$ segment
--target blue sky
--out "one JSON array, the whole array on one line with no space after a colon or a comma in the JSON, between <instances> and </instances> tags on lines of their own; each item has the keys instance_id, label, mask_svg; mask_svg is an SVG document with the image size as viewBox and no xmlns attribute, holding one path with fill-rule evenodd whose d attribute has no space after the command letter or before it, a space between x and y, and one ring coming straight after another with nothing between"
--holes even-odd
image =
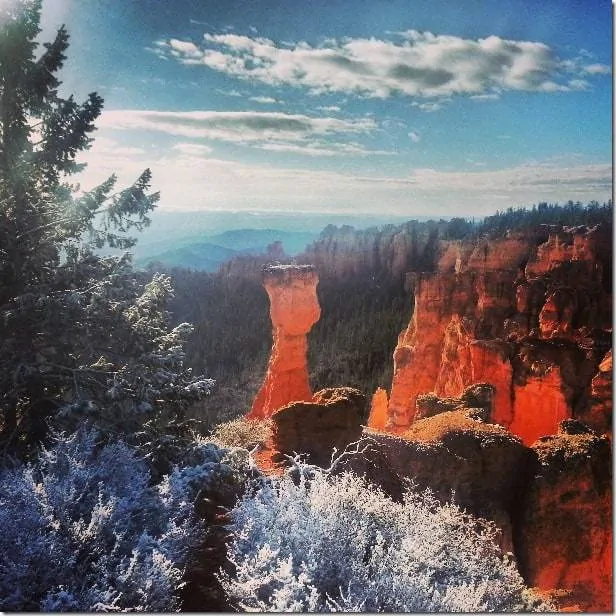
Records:
<instances>
[{"instance_id":1,"label":"blue sky","mask_svg":"<svg viewBox=\"0 0 616 616\"><path fill-rule=\"evenodd\" d=\"M96 89L106 101L93 148L83 158L90 164L81 179L84 187L92 186L116 170L122 182L130 182L146 165L153 170L155 188L162 190L161 208L172 210L248 210L386 213L413 216L483 215L511 206L527 205L541 201L606 200L611 194L612 7L608 0L551 1L519 0L506 2L379 0L173 0L44 0L43 37L49 39L58 25L65 22L72 38L63 78L65 89L82 97Z\"/></svg>"}]
</instances>

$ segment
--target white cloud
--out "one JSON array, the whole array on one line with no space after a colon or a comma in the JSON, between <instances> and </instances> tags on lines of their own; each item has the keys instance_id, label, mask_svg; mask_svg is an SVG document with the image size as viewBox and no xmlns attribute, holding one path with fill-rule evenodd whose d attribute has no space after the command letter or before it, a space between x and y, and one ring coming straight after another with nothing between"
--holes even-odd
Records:
<instances>
[{"instance_id":1,"label":"white cloud","mask_svg":"<svg viewBox=\"0 0 616 616\"><path fill-rule=\"evenodd\" d=\"M272 104L280 102L276 99L272 97L262 96L254 96L249 98L249 100L262 104Z\"/></svg>"},{"instance_id":2,"label":"white cloud","mask_svg":"<svg viewBox=\"0 0 616 616\"><path fill-rule=\"evenodd\" d=\"M417 143L421 140L421 136L416 131L412 131L407 134L413 143Z\"/></svg>"},{"instance_id":3,"label":"white cloud","mask_svg":"<svg viewBox=\"0 0 616 616\"><path fill-rule=\"evenodd\" d=\"M607 74L611 73L611 68L606 65L597 63L595 64L588 65L583 68L584 72L592 75L599 74Z\"/></svg>"},{"instance_id":4,"label":"white cloud","mask_svg":"<svg viewBox=\"0 0 616 616\"><path fill-rule=\"evenodd\" d=\"M95 140L95 144L98 151L107 153L113 156L124 157L133 157L137 158L147 153L144 148L124 145L113 139L101 136L97 136Z\"/></svg>"},{"instance_id":5,"label":"white cloud","mask_svg":"<svg viewBox=\"0 0 616 616\"><path fill-rule=\"evenodd\" d=\"M451 99L443 99L438 102L431 102L419 103L415 101L411 102L411 106L416 107L422 111L428 113L432 113L438 111L444 107L444 104L451 101Z\"/></svg>"},{"instance_id":6,"label":"white cloud","mask_svg":"<svg viewBox=\"0 0 616 616\"><path fill-rule=\"evenodd\" d=\"M508 40L493 36L477 40L410 30L399 34L403 39L398 42L376 39L330 39L317 46L302 42L282 45L266 38L229 33L221 34L205 33L202 45L197 46L193 42L170 39L156 43L169 56L184 64L201 65L236 77L278 86L286 85L307 87L311 93L340 92L383 98L396 94L418 97L437 98L458 95L489 95L493 89L546 92L569 91L571 87L564 73L574 71L578 73L599 74L605 72L605 65L593 64L581 69L578 59L561 61L549 46L541 42ZM425 112L437 109L426 107Z\"/></svg>"},{"instance_id":7,"label":"white cloud","mask_svg":"<svg viewBox=\"0 0 616 616\"><path fill-rule=\"evenodd\" d=\"M200 57L201 53L199 48L195 43L172 38L167 43L167 48L172 56L180 58L191 58L195 59Z\"/></svg>"},{"instance_id":8,"label":"white cloud","mask_svg":"<svg viewBox=\"0 0 616 616\"><path fill-rule=\"evenodd\" d=\"M255 111L237 112L198 111L181 112L140 110L112 110L103 114L97 124L103 128L121 130L143 130L156 131L182 137L211 139L239 143L250 143L271 140L297 142L317 136L321 137L345 134L367 133L377 128L376 122L370 119L346 120L335 118L318 118L297 114L288 114L280 112L259 112Z\"/></svg>"},{"instance_id":9,"label":"white cloud","mask_svg":"<svg viewBox=\"0 0 616 616\"><path fill-rule=\"evenodd\" d=\"M501 96L497 93L484 93L486 94L473 95L470 97L472 100L485 101L499 100Z\"/></svg>"},{"instance_id":10,"label":"white cloud","mask_svg":"<svg viewBox=\"0 0 616 616\"><path fill-rule=\"evenodd\" d=\"M318 106L317 109L322 111L329 112L337 112L341 111L341 107L336 105L329 105L327 106Z\"/></svg>"},{"instance_id":11,"label":"white cloud","mask_svg":"<svg viewBox=\"0 0 616 616\"><path fill-rule=\"evenodd\" d=\"M569 81L569 87L574 90L586 90L588 89L590 85L588 81L581 79L573 79Z\"/></svg>"},{"instance_id":12,"label":"white cloud","mask_svg":"<svg viewBox=\"0 0 616 616\"><path fill-rule=\"evenodd\" d=\"M320 156L325 156L329 157L354 155L359 156L394 156L396 152L384 150L373 150L365 148L357 144L341 143L335 143L331 144L327 143L314 142L305 144L275 143L269 143L258 145L257 147L266 151L285 152L315 157Z\"/></svg>"},{"instance_id":13,"label":"white cloud","mask_svg":"<svg viewBox=\"0 0 616 616\"><path fill-rule=\"evenodd\" d=\"M187 143L181 142L173 145L171 149L178 152L183 155L190 156L208 156L213 153L213 148L206 145L193 143Z\"/></svg>"}]
</instances>

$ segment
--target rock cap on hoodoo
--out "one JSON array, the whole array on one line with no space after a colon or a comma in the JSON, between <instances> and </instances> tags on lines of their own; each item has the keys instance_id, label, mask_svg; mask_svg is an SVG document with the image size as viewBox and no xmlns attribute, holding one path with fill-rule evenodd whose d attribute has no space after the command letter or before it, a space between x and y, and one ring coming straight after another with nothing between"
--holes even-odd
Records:
<instances>
[{"instance_id":1,"label":"rock cap on hoodoo","mask_svg":"<svg viewBox=\"0 0 616 616\"><path fill-rule=\"evenodd\" d=\"M263 267L263 281L270 283L287 283L292 280L303 279L312 279L317 276L317 271L314 265L278 264L268 264Z\"/></svg>"}]
</instances>

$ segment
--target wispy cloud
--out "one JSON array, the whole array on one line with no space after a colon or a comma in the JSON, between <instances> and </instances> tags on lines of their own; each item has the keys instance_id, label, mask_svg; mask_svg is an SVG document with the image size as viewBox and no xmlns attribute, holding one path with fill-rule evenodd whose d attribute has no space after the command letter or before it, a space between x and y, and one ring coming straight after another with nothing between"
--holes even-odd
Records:
<instances>
[{"instance_id":1,"label":"wispy cloud","mask_svg":"<svg viewBox=\"0 0 616 616\"><path fill-rule=\"evenodd\" d=\"M227 90L217 89L216 92L222 95L236 98L245 96L243 95L241 91L235 89L229 90Z\"/></svg>"},{"instance_id":2,"label":"wispy cloud","mask_svg":"<svg viewBox=\"0 0 616 616\"><path fill-rule=\"evenodd\" d=\"M407 134L413 143L419 143L421 139L421 137L419 133L415 131L412 131Z\"/></svg>"},{"instance_id":3,"label":"wispy cloud","mask_svg":"<svg viewBox=\"0 0 616 616\"><path fill-rule=\"evenodd\" d=\"M411 106L416 107L422 111L428 113L432 113L441 110L447 103L451 102L451 98L445 98L447 99L442 99L437 102L428 102L420 103L414 100L411 104Z\"/></svg>"},{"instance_id":4,"label":"wispy cloud","mask_svg":"<svg viewBox=\"0 0 616 616\"><path fill-rule=\"evenodd\" d=\"M194 156L200 157L212 155L214 149L206 145L193 143L187 143L181 142L173 145L171 149L183 155L189 156L193 157Z\"/></svg>"},{"instance_id":5,"label":"wispy cloud","mask_svg":"<svg viewBox=\"0 0 616 616\"><path fill-rule=\"evenodd\" d=\"M318 157L323 156L330 157L354 155L355 156L393 156L398 153L388 150L377 150L365 148L359 144L351 143L332 143L315 142L303 144L277 143L268 143L256 146L267 151L284 152L306 156Z\"/></svg>"},{"instance_id":6,"label":"wispy cloud","mask_svg":"<svg viewBox=\"0 0 616 616\"><path fill-rule=\"evenodd\" d=\"M279 102L276 98L265 96L254 96L249 98L249 100L262 104L275 104Z\"/></svg>"},{"instance_id":7,"label":"wispy cloud","mask_svg":"<svg viewBox=\"0 0 616 616\"><path fill-rule=\"evenodd\" d=\"M374 212L374 203L387 203L389 213L407 215L450 216L453 210L468 216L488 214L504 207L526 205L542 201L591 200L607 200L611 194L612 167L608 164L556 164L551 161L539 161L515 167L493 170L447 171L432 168L418 169L394 176L355 174L306 168L247 163L216 158L203 149L193 150L193 144L179 144L161 154L160 150L144 155L117 154L111 141L102 142L102 148L98 137L93 148L81 158L90 165L79 179L85 188L90 188L105 179L113 172L119 172L121 186L134 180L145 167L152 168L154 189L162 191L162 208L192 210L211 208L280 210L292 207L305 211ZM322 147L317 142L305 144L268 143L261 146L273 149Z\"/></svg>"},{"instance_id":8,"label":"wispy cloud","mask_svg":"<svg viewBox=\"0 0 616 616\"><path fill-rule=\"evenodd\" d=\"M219 34L206 33L201 44L173 38L156 42L156 47L163 55L189 65L201 65L240 78L277 86L287 85L307 88L312 93L340 92L369 97L386 98L394 94L416 97L439 98L455 95L491 95L495 89L502 91L512 90L553 93L577 89L569 83L581 75L602 75L610 68L600 64L585 65L578 59L560 60L553 49L541 42L508 40L495 36L475 40L410 30L399 34L398 41L376 39L330 39L315 47L303 41L284 45L266 38L229 33ZM424 111L435 111L435 107L424 107Z\"/></svg>"},{"instance_id":9,"label":"wispy cloud","mask_svg":"<svg viewBox=\"0 0 616 616\"><path fill-rule=\"evenodd\" d=\"M110 129L123 130L145 130L161 132L180 137L211 139L237 143L248 143L274 141L300 142L307 139L347 134L367 133L377 128L376 122L370 119L348 120L324 117L311 117L299 114L288 114L280 112L260 112L256 111L236 112L196 111L183 112L136 110L115 110L104 113L99 122L99 126Z\"/></svg>"},{"instance_id":10,"label":"wispy cloud","mask_svg":"<svg viewBox=\"0 0 616 616\"><path fill-rule=\"evenodd\" d=\"M603 74L611 74L611 68L604 64L597 63L591 64L583 67L584 72L592 75Z\"/></svg>"},{"instance_id":11,"label":"wispy cloud","mask_svg":"<svg viewBox=\"0 0 616 616\"><path fill-rule=\"evenodd\" d=\"M497 93L484 93L486 94L472 95L470 98L474 100L483 101L488 101L499 100L501 96Z\"/></svg>"}]
</instances>

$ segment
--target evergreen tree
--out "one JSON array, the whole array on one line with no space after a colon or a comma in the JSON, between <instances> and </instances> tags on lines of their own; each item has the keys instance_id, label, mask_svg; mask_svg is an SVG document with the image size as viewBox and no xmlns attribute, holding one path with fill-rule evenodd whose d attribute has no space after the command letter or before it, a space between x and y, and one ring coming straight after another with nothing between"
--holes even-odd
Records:
<instances>
[{"instance_id":1,"label":"evergreen tree","mask_svg":"<svg viewBox=\"0 0 616 616\"><path fill-rule=\"evenodd\" d=\"M84 167L76 157L91 146L94 123L102 110L103 100L94 92L82 103L60 96L57 73L63 66L69 38L63 26L53 41L40 47L35 40L40 31L41 0L19 0L0 6L0 445L4 451L29 448L43 439L49 420L73 424L89 417L108 430L132 432L142 425L181 410L188 400L199 398L210 387L212 381L195 379L183 367L182 343L190 328L186 323L170 329L166 302L173 296L169 277L156 274L150 282L132 269L130 257L100 257L96 251L104 247L129 248L136 242L128 233L146 227L159 195L150 191L151 172L146 169L131 187L117 191L115 175L89 192L82 192L70 178Z\"/></svg>"}]
</instances>

